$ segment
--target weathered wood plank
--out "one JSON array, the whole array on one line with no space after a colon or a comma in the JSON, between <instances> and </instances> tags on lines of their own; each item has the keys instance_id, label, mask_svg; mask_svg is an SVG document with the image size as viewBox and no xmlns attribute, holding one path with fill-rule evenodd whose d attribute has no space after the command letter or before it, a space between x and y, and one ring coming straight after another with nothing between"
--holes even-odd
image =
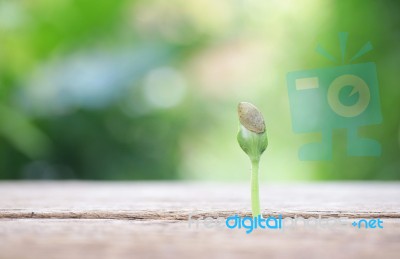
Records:
<instances>
[{"instance_id":1,"label":"weathered wood plank","mask_svg":"<svg viewBox=\"0 0 400 259\"><path fill-rule=\"evenodd\" d=\"M94 219L98 218L111 219L155 219L178 220L187 219L188 214L195 211L202 215L210 215L215 217L235 214L244 215L250 215L249 187L245 184L201 183L178 182L141 182L129 183L121 182L117 183L91 182L2 182L0 186L0 218L83 218ZM280 215L287 216L300 215L305 217L318 216L327 217L336 216L361 218L368 217L400 218L400 183L320 183L316 184L299 184L261 185L261 205L265 215Z\"/></svg>"},{"instance_id":2,"label":"weathered wood plank","mask_svg":"<svg viewBox=\"0 0 400 259\"><path fill-rule=\"evenodd\" d=\"M226 217L236 213L240 215L249 215L250 210L249 191L247 184L167 182L3 182L0 185L0 258L178 258L383 258L399 258L400 250L400 183L385 183L373 182L293 184L261 185L261 201L266 215L281 215L285 217L348 217L343 228L316 228L304 227L288 228L284 230L258 229L247 235L243 229L207 228L203 225L189 225L187 220L189 213L197 212L197 217ZM381 218L384 222L384 228L368 229L352 227L351 223L359 218Z\"/></svg>"},{"instance_id":3,"label":"weathered wood plank","mask_svg":"<svg viewBox=\"0 0 400 259\"><path fill-rule=\"evenodd\" d=\"M157 221L107 220L57 219L1 219L0 224L0 258L27 258L31 259L54 258L198 258L348 258L398 258L400 251L400 220L394 219L385 221L385 228L380 230L359 230L350 228L336 231L326 230L313 230L300 228L292 231L279 232L270 230L260 231L247 235L241 230L189 229L186 222L180 221Z\"/></svg>"}]
</instances>

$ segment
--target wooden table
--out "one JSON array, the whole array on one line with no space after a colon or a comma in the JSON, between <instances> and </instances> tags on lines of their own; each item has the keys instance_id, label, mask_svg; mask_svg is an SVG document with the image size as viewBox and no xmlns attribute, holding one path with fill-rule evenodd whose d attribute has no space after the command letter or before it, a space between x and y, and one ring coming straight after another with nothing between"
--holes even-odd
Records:
<instances>
[{"instance_id":1,"label":"wooden table","mask_svg":"<svg viewBox=\"0 0 400 259\"><path fill-rule=\"evenodd\" d=\"M310 224L306 226L299 219L297 227L285 227L281 229L257 229L247 235L245 229L207 228L203 222L195 219L210 217L214 218L231 216L236 214L243 217L250 215L249 184L237 183L164 182L75 182L0 182L0 258L224 258L400 258L400 182L346 182L279 184L262 184L260 193L264 217L273 216L329 219L333 222L341 217L342 227L326 227ZM383 228L354 227L352 223L364 219L369 220L379 217L383 222ZM189 227L188 218L191 213L194 224Z\"/></svg>"}]
</instances>

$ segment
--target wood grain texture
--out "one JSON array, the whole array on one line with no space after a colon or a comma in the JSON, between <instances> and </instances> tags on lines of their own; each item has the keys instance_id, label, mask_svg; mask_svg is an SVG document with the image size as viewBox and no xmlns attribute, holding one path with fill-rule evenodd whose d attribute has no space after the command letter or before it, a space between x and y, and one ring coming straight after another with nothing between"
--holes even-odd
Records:
<instances>
[{"instance_id":1,"label":"wood grain texture","mask_svg":"<svg viewBox=\"0 0 400 259\"><path fill-rule=\"evenodd\" d=\"M190 213L195 214L194 218L216 217L225 217L235 214L250 215L250 188L245 184L199 183L180 182L0 182L0 258L205 258L374 258L400 258L400 183L363 182L261 185L261 205L266 216L271 215L332 218L347 217L345 228L334 229L300 227L283 231L273 230L257 230L247 236L243 229L212 228L189 226L187 219ZM384 222L384 229L358 229L351 226L351 222L360 218L381 218Z\"/></svg>"}]
</instances>

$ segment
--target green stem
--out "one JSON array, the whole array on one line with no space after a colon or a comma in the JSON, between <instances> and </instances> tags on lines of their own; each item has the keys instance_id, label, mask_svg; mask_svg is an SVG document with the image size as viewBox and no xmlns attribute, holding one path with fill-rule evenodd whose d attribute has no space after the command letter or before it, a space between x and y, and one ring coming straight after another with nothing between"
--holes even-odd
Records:
<instances>
[{"instance_id":1,"label":"green stem","mask_svg":"<svg viewBox=\"0 0 400 259\"><path fill-rule=\"evenodd\" d=\"M258 176L259 172L259 159L255 160L251 160L252 164L251 185L251 194L252 212L252 217L256 217L261 214L260 213L260 209L259 190Z\"/></svg>"}]
</instances>

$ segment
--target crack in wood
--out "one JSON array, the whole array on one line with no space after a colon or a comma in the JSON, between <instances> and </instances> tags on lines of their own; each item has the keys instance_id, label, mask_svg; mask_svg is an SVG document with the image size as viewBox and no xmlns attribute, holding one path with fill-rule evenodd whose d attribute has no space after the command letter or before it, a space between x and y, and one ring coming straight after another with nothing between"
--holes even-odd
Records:
<instances>
[{"instance_id":1,"label":"crack in wood","mask_svg":"<svg viewBox=\"0 0 400 259\"><path fill-rule=\"evenodd\" d=\"M190 214L193 219L210 217L213 218L223 217L225 218L233 215L237 215L243 217L252 215L250 211L231 210L227 211L178 211L174 210L168 211L154 211L150 210L126 212L113 211L35 211L29 212L9 210L0 210L0 218L7 219L38 218L36 219L110 219L133 220L179 220L177 221L188 220ZM289 211L266 211L262 213L265 218L271 216L277 216L281 215L283 218L288 217L319 218L317 217L326 218L338 218L342 217L353 218L400 218L400 213L396 212L357 212L343 211L339 212L333 211Z\"/></svg>"}]
</instances>

